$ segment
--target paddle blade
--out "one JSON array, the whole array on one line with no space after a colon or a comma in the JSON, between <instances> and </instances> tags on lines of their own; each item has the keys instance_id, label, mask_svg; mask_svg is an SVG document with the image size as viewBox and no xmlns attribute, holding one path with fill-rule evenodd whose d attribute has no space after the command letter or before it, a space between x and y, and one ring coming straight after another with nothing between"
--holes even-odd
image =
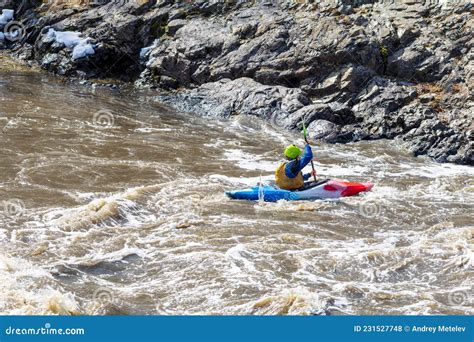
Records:
<instances>
[{"instance_id":1,"label":"paddle blade","mask_svg":"<svg viewBox=\"0 0 474 342\"><path fill-rule=\"evenodd\" d=\"M303 133L305 141L307 138L307 131L304 121L302 121L303 129Z\"/></svg>"}]
</instances>

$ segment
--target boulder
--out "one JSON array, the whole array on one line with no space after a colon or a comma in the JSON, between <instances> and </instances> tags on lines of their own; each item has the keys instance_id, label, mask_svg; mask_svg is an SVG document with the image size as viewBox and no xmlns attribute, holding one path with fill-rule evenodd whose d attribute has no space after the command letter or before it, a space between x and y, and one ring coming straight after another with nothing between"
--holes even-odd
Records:
<instances>
[{"instance_id":1,"label":"boulder","mask_svg":"<svg viewBox=\"0 0 474 342\"><path fill-rule=\"evenodd\" d=\"M197 112L205 116L220 117L226 118L232 115L247 115L256 116L270 121L277 126L284 127L287 119L293 113L302 108L311 102L302 91L298 89L293 89L281 86L269 86L261 84L249 78L240 78L235 80L225 79L215 82L207 83L194 90L184 93L180 93L173 95L165 95L160 97L161 100L183 110Z\"/></svg>"}]
</instances>

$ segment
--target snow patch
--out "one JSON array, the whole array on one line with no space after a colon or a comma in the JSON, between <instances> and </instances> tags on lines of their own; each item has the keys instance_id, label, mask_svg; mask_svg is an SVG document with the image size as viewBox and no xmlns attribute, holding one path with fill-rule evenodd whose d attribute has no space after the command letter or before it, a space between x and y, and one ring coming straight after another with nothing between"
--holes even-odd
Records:
<instances>
[{"instance_id":1,"label":"snow patch","mask_svg":"<svg viewBox=\"0 0 474 342\"><path fill-rule=\"evenodd\" d=\"M75 60L91 55L95 53L93 46L89 42L89 38L81 38L81 33L79 32L68 31L60 32L50 28L47 34L47 38L52 39L59 43L64 44L68 48L73 49L72 54L72 59Z\"/></svg>"},{"instance_id":2,"label":"snow patch","mask_svg":"<svg viewBox=\"0 0 474 342\"><path fill-rule=\"evenodd\" d=\"M152 45L145 47L143 47L140 51L140 60L144 61L148 59L149 59L151 51L158 46L159 43L159 39L155 39L152 44Z\"/></svg>"},{"instance_id":3,"label":"snow patch","mask_svg":"<svg viewBox=\"0 0 474 342\"><path fill-rule=\"evenodd\" d=\"M9 21L13 20L14 16L14 10L4 9L2 10L2 14L0 14L0 29L2 29ZM0 41L6 40L4 39L9 37L6 35L5 35L1 30L0 33Z\"/></svg>"},{"instance_id":4,"label":"snow patch","mask_svg":"<svg viewBox=\"0 0 474 342\"><path fill-rule=\"evenodd\" d=\"M92 45L88 43L84 44L80 44L74 47L72 55L73 60L74 60L86 57L86 56L93 55L95 52Z\"/></svg>"},{"instance_id":5,"label":"snow patch","mask_svg":"<svg viewBox=\"0 0 474 342\"><path fill-rule=\"evenodd\" d=\"M9 21L13 20L14 16L14 10L7 9L3 9L2 12L2 14L0 16L0 25L6 25Z\"/></svg>"},{"instance_id":6,"label":"snow patch","mask_svg":"<svg viewBox=\"0 0 474 342\"><path fill-rule=\"evenodd\" d=\"M151 46L147 46L149 47L145 47L140 50L140 59L143 60L149 52L151 50Z\"/></svg>"}]
</instances>

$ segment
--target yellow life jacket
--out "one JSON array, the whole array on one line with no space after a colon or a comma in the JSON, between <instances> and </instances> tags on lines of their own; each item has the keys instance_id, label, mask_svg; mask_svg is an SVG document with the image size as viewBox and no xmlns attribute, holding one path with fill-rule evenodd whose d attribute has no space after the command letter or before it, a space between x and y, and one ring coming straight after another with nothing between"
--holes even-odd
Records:
<instances>
[{"instance_id":1,"label":"yellow life jacket","mask_svg":"<svg viewBox=\"0 0 474 342\"><path fill-rule=\"evenodd\" d=\"M305 185L304 184L304 180L302 172L300 171L295 178L290 178L286 176L285 169L286 163L282 162L278 167L275 173L275 177L277 186L282 189L289 190L294 190L300 188Z\"/></svg>"}]
</instances>

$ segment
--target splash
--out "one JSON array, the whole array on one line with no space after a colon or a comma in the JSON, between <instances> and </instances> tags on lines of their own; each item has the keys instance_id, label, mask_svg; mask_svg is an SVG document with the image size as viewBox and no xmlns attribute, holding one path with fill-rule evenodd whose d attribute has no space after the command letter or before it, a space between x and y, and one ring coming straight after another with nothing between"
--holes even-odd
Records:
<instances>
[{"instance_id":1,"label":"splash","mask_svg":"<svg viewBox=\"0 0 474 342\"><path fill-rule=\"evenodd\" d=\"M0 313L16 315L21 314L48 314L73 315L80 314L77 303L73 295L62 289L47 271L24 260L9 257L0 253Z\"/></svg>"},{"instance_id":2,"label":"splash","mask_svg":"<svg viewBox=\"0 0 474 342\"><path fill-rule=\"evenodd\" d=\"M331 313L335 308L334 306L335 300L332 298L312 292L304 288L295 288L297 289L283 290L280 294L274 295L266 296L252 304L251 309L251 314L264 315L326 315Z\"/></svg>"}]
</instances>

